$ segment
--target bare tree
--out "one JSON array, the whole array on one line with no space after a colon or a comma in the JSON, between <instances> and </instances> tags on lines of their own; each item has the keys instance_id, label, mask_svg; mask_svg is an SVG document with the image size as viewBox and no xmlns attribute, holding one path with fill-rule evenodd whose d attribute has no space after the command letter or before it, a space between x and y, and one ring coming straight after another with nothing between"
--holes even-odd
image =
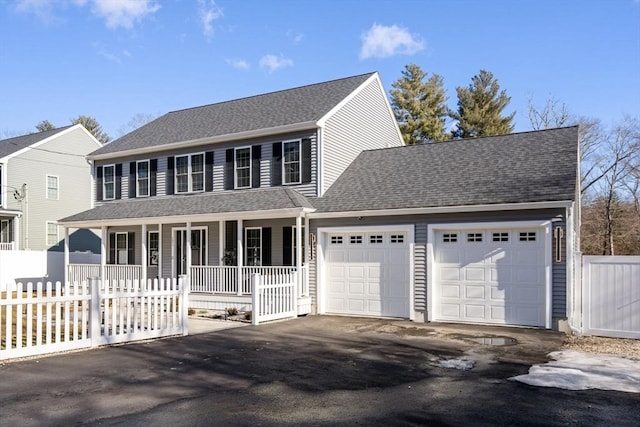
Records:
<instances>
[{"instance_id":1,"label":"bare tree","mask_svg":"<svg viewBox=\"0 0 640 427\"><path fill-rule=\"evenodd\" d=\"M153 114L137 113L123 126L119 130L119 137L131 132L148 123L156 119L160 114Z\"/></svg>"},{"instance_id":2,"label":"bare tree","mask_svg":"<svg viewBox=\"0 0 640 427\"><path fill-rule=\"evenodd\" d=\"M537 108L533 102L532 97L529 97L528 102L528 117L533 130L538 130L554 128L570 125L570 115L566 104L562 103L551 95L549 95L546 100L545 105L541 108Z\"/></svg>"}]
</instances>

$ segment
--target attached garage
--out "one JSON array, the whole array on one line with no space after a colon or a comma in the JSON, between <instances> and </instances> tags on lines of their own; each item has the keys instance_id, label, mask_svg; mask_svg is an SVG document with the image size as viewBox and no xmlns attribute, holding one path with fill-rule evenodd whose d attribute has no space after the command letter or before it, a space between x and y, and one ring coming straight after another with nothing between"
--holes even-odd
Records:
<instances>
[{"instance_id":1,"label":"attached garage","mask_svg":"<svg viewBox=\"0 0 640 427\"><path fill-rule=\"evenodd\" d=\"M412 255L413 227L395 228L379 228L361 227L350 229L333 229L319 230L323 248L323 266L321 270L321 302L320 312L337 314L410 318L410 309L412 297Z\"/></svg>"},{"instance_id":2,"label":"attached garage","mask_svg":"<svg viewBox=\"0 0 640 427\"><path fill-rule=\"evenodd\" d=\"M485 323L511 325L550 327L551 282L550 271L550 225L537 223L505 223L486 225L462 225L450 224L431 227L429 235L433 252L430 279L431 320L442 321Z\"/></svg>"}]
</instances>

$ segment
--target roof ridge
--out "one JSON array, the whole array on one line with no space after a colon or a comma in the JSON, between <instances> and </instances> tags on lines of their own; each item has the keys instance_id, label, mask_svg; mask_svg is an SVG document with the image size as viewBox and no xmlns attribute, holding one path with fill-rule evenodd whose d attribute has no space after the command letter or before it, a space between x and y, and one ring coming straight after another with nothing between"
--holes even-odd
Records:
<instances>
[{"instance_id":1,"label":"roof ridge","mask_svg":"<svg viewBox=\"0 0 640 427\"><path fill-rule=\"evenodd\" d=\"M48 136L53 135L69 128L76 125L74 124L56 128L42 131L33 132L15 136L0 140L0 143L8 142L8 141L21 138L39 135L41 134L45 134Z\"/></svg>"},{"instance_id":2,"label":"roof ridge","mask_svg":"<svg viewBox=\"0 0 640 427\"><path fill-rule=\"evenodd\" d=\"M225 104L249 99L262 97L295 90L327 84L334 83L340 81L356 78L377 73L377 71L334 79L322 82L312 83L295 87L283 89L241 97L207 104L170 111L164 114L165 115L191 110Z\"/></svg>"}]
</instances>

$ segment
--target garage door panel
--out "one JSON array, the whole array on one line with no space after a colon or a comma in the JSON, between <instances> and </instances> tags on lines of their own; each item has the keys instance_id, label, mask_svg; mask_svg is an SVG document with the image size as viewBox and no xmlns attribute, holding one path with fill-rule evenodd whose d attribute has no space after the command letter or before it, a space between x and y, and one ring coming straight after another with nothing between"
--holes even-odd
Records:
<instances>
[{"instance_id":1,"label":"garage door panel","mask_svg":"<svg viewBox=\"0 0 640 427\"><path fill-rule=\"evenodd\" d=\"M328 252L327 257L327 262L330 263L336 262L337 263L341 263L346 261L346 250L336 249L334 247L332 251Z\"/></svg>"},{"instance_id":2,"label":"garage door panel","mask_svg":"<svg viewBox=\"0 0 640 427\"><path fill-rule=\"evenodd\" d=\"M361 264L357 264L357 265L350 264L348 267L348 275L347 279L350 280L363 280L365 276L365 266Z\"/></svg>"},{"instance_id":3,"label":"garage door panel","mask_svg":"<svg viewBox=\"0 0 640 427\"><path fill-rule=\"evenodd\" d=\"M526 240L520 241L520 230L501 230L483 229L461 233L449 229L435 233L434 264L435 308L434 319L521 325L544 326L546 297L545 252L544 233L537 231L535 235L536 240L532 242L530 234L525 235ZM444 237L457 232L458 242L452 243Z\"/></svg>"},{"instance_id":4,"label":"garage door panel","mask_svg":"<svg viewBox=\"0 0 640 427\"><path fill-rule=\"evenodd\" d=\"M347 311L357 314L365 313L365 307L366 301L364 298L360 299L350 296L347 303L348 305Z\"/></svg>"},{"instance_id":5,"label":"garage door panel","mask_svg":"<svg viewBox=\"0 0 640 427\"><path fill-rule=\"evenodd\" d=\"M349 250L347 253L347 261L350 263L361 263L366 261L366 252L360 248L353 250Z\"/></svg>"}]
</instances>

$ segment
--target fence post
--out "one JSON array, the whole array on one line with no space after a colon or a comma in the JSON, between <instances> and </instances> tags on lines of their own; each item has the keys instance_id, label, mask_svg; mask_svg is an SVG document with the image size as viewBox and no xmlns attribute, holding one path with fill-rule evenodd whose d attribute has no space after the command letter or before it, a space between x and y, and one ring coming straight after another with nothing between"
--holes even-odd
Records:
<instances>
[{"instance_id":1,"label":"fence post","mask_svg":"<svg viewBox=\"0 0 640 427\"><path fill-rule=\"evenodd\" d=\"M90 308L90 332L91 346L94 347L100 345L101 329L100 296L100 285L101 281L97 276L88 278L91 297Z\"/></svg>"},{"instance_id":2,"label":"fence post","mask_svg":"<svg viewBox=\"0 0 640 427\"><path fill-rule=\"evenodd\" d=\"M183 335L184 336L188 335L188 316L189 304L190 280L190 275L185 275L180 277L179 282L181 281L182 285L181 287L182 307L182 316L181 321L182 325Z\"/></svg>"},{"instance_id":3,"label":"fence post","mask_svg":"<svg viewBox=\"0 0 640 427\"><path fill-rule=\"evenodd\" d=\"M251 275L252 295L252 325L259 325L259 318L258 320L260 310L259 309L260 300L259 296L260 280L260 276L257 272Z\"/></svg>"}]
</instances>

